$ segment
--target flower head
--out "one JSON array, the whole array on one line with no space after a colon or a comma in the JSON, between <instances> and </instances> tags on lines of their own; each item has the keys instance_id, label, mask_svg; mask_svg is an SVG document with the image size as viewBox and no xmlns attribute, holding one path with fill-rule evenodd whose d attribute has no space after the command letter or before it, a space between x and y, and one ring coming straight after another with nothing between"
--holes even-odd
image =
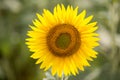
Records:
<instances>
[{"instance_id":1,"label":"flower head","mask_svg":"<svg viewBox=\"0 0 120 80\"><path fill-rule=\"evenodd\" d=\"M63 75L61 74L65 74L66 76L71 74L76 75L78 72L78 70L84 70L84 66L90 66L90 63L89 65L88 60L92 61L93 59L91 58L96 58L97 52L93 50L95 47L99 45L97 41L100 39L96 37L98 36L98 34L94 32L98 27L96 26L97 22L94 22L90 23L90 22L93 17L94 16L90 16L86 18L85 19L86 12L85 10L78 14L78 8L77 6L74 10L72 6L67 6L67 8L65 8L63 4L59 5L59 3L54 9L53 14L49 11L45 9L42 15L38 14L37 15L38 19L35 19L33 22L34 26L30 26L32 30L30 31L28 31L27 35L30 37L25 40L27 40L26 44L27 44L30 50L30 51L34 52L31 56L32 58L37 59L36 65L37 64L41 63L40 68L44 68L44 70L48 70L50 67L53 75L54 75L57 73L60 78Z\"/></svg>"}]
</instances>

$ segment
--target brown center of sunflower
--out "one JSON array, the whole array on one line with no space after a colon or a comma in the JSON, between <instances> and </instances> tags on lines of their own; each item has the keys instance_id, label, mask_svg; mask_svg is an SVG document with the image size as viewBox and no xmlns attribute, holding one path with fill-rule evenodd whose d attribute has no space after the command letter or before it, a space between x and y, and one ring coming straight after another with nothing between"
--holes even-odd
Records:
<instances>
[{"instance_id":1,"label":"brown center of sunflower","mask_svg":"<svg viewBox=\"0 0 120 80\"><path fill-rule=\"evenodd\" d=\"M71 55L76 52L79 48L80 46L80 41L81 43L80 39L80 35L78 31L74 26L66 24L60 24L62 25L58 25L54 27L51 29L50 30L48 33L47 38L47 43L48 47L52 54L57 55L55 56L63 57Z\"/></svg>"}]
</instances>

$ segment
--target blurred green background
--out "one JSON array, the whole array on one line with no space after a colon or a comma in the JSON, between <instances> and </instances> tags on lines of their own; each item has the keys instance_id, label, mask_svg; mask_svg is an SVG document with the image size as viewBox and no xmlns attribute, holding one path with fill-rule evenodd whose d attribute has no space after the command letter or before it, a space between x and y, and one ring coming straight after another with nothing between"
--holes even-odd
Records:
<instances>
[{"instance_id":1,"label":"blurred green background","mask_svg":"<svg viewBox=\"0 0 120 80\"><path fill-rule=\"evenodd\" d=\"M98 57L96 60L95 58L93 62L90 62L91 66L92 67L85 67L85 71L83 72L80 71L78 75L76 76L70 76L68 80L120 80L120 0L0 0L0 80L56 80L55 78L51 76L50 72L43 72L45 71L39 69L39 65L36 65L35 62L37 60L34 60L29 57L32 53L30 53L26 45L25 44L25 38L27 38L26 34L29 29L28 24L32 24L32 20L36 18L36 13L40 13L41 14L44 8L48 9L52 12L55 5L62 3L66 6L69 4L75 7L79 5L79 12L80 12L85 9L87 10L87 16L93 13L94 17L93 21L98 21L99 29L97 32L100 34L100 47L95 48L99 53Z\"/></svg>"}]
</instances>

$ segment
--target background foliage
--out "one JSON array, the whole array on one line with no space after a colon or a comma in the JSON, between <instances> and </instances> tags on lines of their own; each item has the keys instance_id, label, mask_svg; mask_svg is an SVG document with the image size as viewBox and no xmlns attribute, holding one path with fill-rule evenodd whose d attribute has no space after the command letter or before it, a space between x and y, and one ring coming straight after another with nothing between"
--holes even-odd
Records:
<instances>
[{"instance_id":1,"label":"background foliage","mask_svg":"<svg viewBox=\"0 0 120 80\"><path fill-rule=\"evenodd\" d=\"M88 15L93 14L94 16L94 20L92 21L98 21L99 28L98 32L100 35L101 40L100 41L101 46L96 48L96 49L99 53L98 58L96 59L92 62L90 62L92 66L90 67L85 67L85 71L83 72L79 71L81 72L76 76L70 76L68 80L120 80L120 0L0 0L0 80L55 80L55 78L51 76L52 75L48 72L45 73L44 71L39 69L39 65L34 64L36 60L34 60L29 57L31 54L25 44L25 40L27 31L29 29L27 25L32 24L32 20L36 18L36 12L41 13L44 8L51 10L49 11L54 11L52 10L58 3L62 3L66 6L69 4L75 7L79 5L79 12L80 12L84 9L86 9L88 13L86 14Z\"/></svg>"}]
</instances>

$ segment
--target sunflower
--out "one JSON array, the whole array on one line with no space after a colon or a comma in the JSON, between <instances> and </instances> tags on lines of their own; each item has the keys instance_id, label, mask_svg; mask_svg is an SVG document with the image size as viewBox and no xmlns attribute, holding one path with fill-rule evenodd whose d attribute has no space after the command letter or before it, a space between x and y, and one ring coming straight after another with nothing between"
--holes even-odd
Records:
<instances>
[{"instance_id":1,"label":"sunflower","mask_svg":"<svg viewBox=\"0 0 120 80\"><path fill-rule=\"evenodd\" d=\"M34 25L32 27L30 24L31 31L28 31L27 35L30 37L26 39L26 43L28 46L28 47L33 53L31 56L32 58L37 59L36 64L40 64L40 68L45 70L45 71L49 69L50 67L51 71L52 75L53 75L57 74L60 78L63 74L66 76L70 75L71 74L75 75L79 73L79 70L84 71L84 66L90 66L90 63L89 65L88 60L93 61L93 58L96 58L97 52L94 50L93 49L97 46L99 45L98 40L99 40L98 35L98 34L94 32L97 30L98 26L96 26L97 22L89 22L92 20L93 16L94 15L88 16L90 17L85 18L86 12L86 10L83 10L79 15L78 12L78 7L74 8L72 6L68 5L66 9L63 4L59 5L59 3L54 9L52 14L49 10L44 9L43 12L43 14L41 15L37 13L37 15L38 19L35 19L33 22Z\"/></svg>"}]
</instances>

